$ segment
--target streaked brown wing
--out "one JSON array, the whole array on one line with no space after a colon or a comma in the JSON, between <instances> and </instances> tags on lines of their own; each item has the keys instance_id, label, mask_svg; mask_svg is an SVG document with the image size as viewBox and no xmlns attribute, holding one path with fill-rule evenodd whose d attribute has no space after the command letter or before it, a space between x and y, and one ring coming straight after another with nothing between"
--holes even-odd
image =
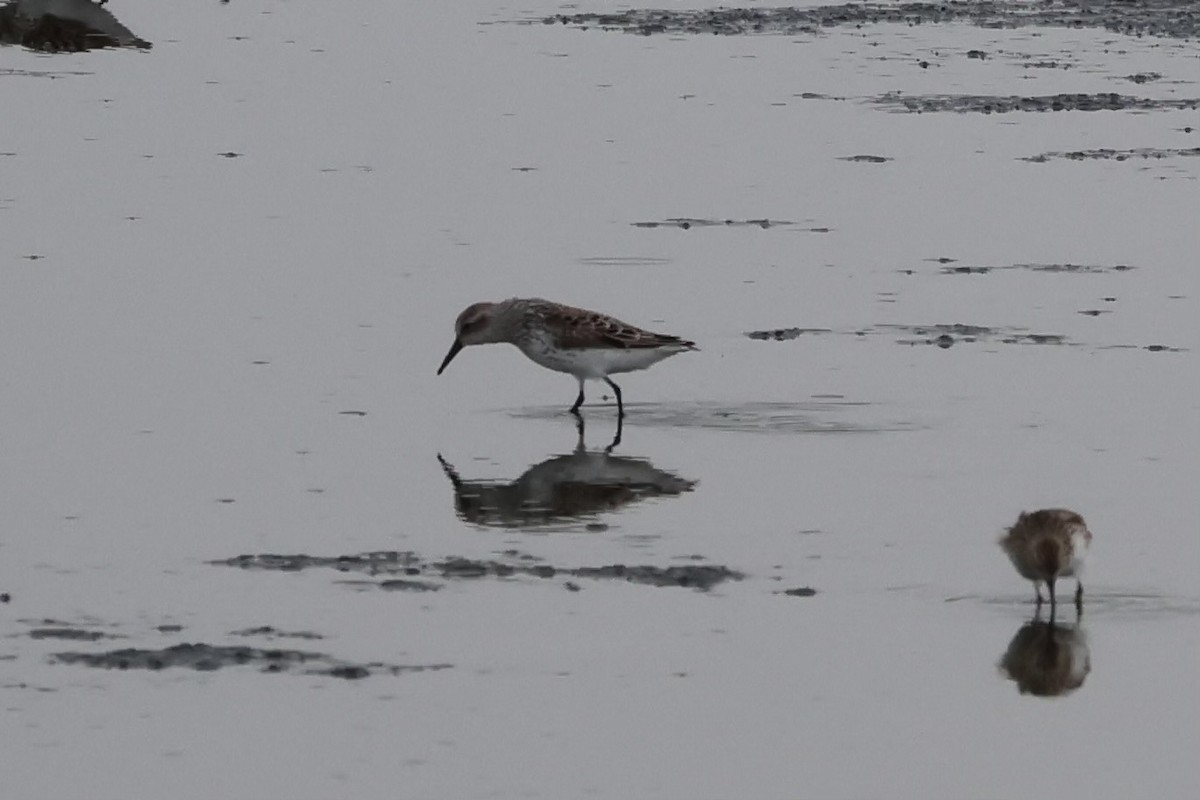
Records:
<instances>
[{"instance_id":1,"label":"streaked brown wing","mask_svg":"<svg viewBox=\"0 0 1200 800\"><path fill-rule=\"evenodd\" d=\"M603 347L628 349L657 347L669 344L688 344L678 337L654 333L638 328L606 315L581 309L563 307L546 313L546 325L555 332L559 342L565 349Z\"/></svg>"}]
</instances>

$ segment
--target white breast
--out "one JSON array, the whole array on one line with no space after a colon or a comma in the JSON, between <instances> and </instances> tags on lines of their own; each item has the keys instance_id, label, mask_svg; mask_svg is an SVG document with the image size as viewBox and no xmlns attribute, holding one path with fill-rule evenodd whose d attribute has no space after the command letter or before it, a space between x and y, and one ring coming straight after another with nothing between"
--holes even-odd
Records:
<instances>
[{"instance_id":1,"label":"white breast","mask_svg":"<svg viewBox=\"0 0 1200 800\"><path fill-rule=\"evenodd\" d=\"M582 348L558 349L544 339L535 337L518 344L523 353L536 363L549 369L570 374L581 379L598 379L614 374L644 369L680 350L676 348L637 348L631 349L609 348Z\"/></svg>"}]
</instances>

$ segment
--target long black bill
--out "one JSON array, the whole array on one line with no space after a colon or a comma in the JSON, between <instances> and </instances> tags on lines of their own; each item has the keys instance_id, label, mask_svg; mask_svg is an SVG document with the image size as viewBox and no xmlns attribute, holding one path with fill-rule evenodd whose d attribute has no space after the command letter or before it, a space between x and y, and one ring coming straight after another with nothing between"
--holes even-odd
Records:
<instances>
[{"instance_id":1,"label":"long black bill","mask_svg":"<svg viewBox=\"0 0 1200 800\"><path fill-rule=\"evenodd\" d=\"M456 338L449 351L437 371L437 375L441 374L458 353L462 350L464 346L460 340Z\"/></svg>"}]
</instances>

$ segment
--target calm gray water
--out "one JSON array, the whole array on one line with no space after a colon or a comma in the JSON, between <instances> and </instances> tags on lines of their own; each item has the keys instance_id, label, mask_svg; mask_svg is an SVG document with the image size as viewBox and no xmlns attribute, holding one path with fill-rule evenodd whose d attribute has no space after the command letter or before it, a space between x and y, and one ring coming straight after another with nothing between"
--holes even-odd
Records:
<instances>
[{"instance_id":1,"label":"calm gray water","mask_svg":"<svg viewBox=\"0 0 1200 800\"><path fill-rule=\"evenodd\" d=\"M484 3L164 3L113 0L105 7L153 48L51 54L0 46L0 593L0 741L6 790L13 798L378 798L1185 798L1195 792L1200 647L1196 475L1200 474L1197 184L1200 112L1168 106L1200 95L1193 42L1088 29L883 24L764 36L643 35L516 21L603 7ZM560 300L696 340L702 348L621 380L630 414L611 454L616 414L592 385L582 450L567 409L577 387L506 347L470 348L437 378L456 314L471 301L530 295ZM1032 594L995 545L1021 509L1062 505L1081 511L1095 534L1082 624L1068 607L1055 631L1030 626ZM894 91L913 98L1115 93L1164 103L1151 109L914 113L874 101ZM705 590L660 584L701 565L740 573ZM268 562L209 563L266 553L328 560ZM782 342L747 332L805 328ZM627 582L607 566L650 567Z\"/></svg>"}]
</instances>

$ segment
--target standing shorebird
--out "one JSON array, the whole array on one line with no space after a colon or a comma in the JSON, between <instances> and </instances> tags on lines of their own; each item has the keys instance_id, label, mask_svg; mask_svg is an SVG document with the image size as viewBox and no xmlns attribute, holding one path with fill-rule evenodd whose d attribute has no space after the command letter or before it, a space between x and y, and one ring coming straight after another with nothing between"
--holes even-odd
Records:
<instances>
[{"instance_id":1,"label":"standing shorebird","mask_svg":"<svg viewBox=\"0 0 1200 800\"><path fill-rule=\"evenodd\" d=\"M479 302L468 307L457 317L455 340L437 372L439 376L465 346L507 342L515 345L532 361L549 369L574 375L579 384L579 393L570 411L577 415L584 400L584 380L602 379L614 390L620 418L624 416L621 389L610 379L610 375L644 369L674 354L697 349L694 343L674 336L649 332L603 314L535 298L513 298L499 302Z\"/></svg>"},{"instance_id":2,"label":"standing shorebird","mask_svg":"<svg viewBox=\"0 0 1200 800\"><path fill-rule=\"evenodd\" d=\"M1058 578L1075 577L1077 581L1075 600L1077 612L1082 612L1083 589L1080 577L1086 554L1093 536L1081 515L1066 509L1045 509L1032 512L1022 512L1017 521L998 542L1020 574L1034 583L1038 609L1044 603L1040 590L1040 583L1048 584L1052 619L1056 606L1055 583Z\"/></svg>"}]
</instances>

